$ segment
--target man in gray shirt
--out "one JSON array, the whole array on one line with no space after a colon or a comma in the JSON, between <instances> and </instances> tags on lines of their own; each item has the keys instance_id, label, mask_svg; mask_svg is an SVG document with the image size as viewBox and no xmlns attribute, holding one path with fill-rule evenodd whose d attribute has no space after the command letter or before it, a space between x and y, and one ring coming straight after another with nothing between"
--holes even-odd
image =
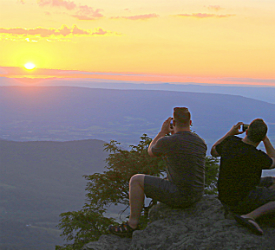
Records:
<instances>
[{"instance_id":1,"label":"man in gray shirt","mask_svg":"<svg viewBox=\"0 0 275 250\"><path fill-rule=\"evenodd\" d=\"M166 164L168 178L164 179L157 177L141 174L134 175L131 179L129 185L130 215L128 222L117 226L110 226L109 229L111 233L124 237L130 237L137 228L144 201L144 195L155 200L162 202L170 206L183 208L190 206L201 199L204 191L205 167L205 159L207 147L204 141L196 133L191 132L190 127L192 123L190 113L187 108L174 108L173 118L169 117L163 124L161 130L158 134L152 141L148 149L149 155L153 157L158 156L162 156ZM171 134L170 137L166 135Z\"/></svg>"}]
</instances>

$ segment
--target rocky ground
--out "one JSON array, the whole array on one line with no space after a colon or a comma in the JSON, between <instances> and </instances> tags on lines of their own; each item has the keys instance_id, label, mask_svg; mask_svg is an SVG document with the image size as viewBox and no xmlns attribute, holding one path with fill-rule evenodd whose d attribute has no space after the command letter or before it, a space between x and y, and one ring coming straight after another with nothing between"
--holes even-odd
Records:
<instances>
[{"instance_id":1,"label":"rocky ground","mask_svg":"<svg viewBox=\"0 0 275 250\"><path fill-rule=\"evenodd\" d=\"M151 221L144 230L139 230L134 232L132 239L122 238L112 235L104 235L96 242L91 242L84 246L83 250L116 250L114 249L124 250L206 250L275 250L275 215L258 221L264 231L264 236L258 236L253 234L245 228L237 224L231 216L225 216L223 207L217 198L213 196L205 196L201 201L194 206L187 209L173 209L163 204L156 205L150 210L149 217Z\"/></svg>"}]
</instances>

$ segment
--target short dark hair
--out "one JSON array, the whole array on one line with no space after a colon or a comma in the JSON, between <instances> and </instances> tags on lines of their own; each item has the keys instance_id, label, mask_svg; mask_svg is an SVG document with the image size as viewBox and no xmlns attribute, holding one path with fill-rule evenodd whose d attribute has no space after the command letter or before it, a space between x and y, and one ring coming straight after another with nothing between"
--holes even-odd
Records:
<instances>
[{"instance_id":1,"label":"short dark hair","mask_svg":"<svg viewBox=\"0 0 275 250\"><path fill-rule=\"evenodd\" d=\"M258 118L258 119L253 120L250 124L247 132L247 136L249 140L255 143L259 143L260 142L265 138L267 131L267 126L265 122L261 119Z\"/></svg>"},{"instance_id":2,"label":"short dark hair","mask_svg":"<svg viewBox=\"0 0 275 250\"><path fill-rule=\"evenodd\" d=\"M188 109L189 108L183 107L175 107L174 110L173 116L175 121L179 127L185 127L190 125L191 114L190 113Z\"/></svg>"}]
</instances>

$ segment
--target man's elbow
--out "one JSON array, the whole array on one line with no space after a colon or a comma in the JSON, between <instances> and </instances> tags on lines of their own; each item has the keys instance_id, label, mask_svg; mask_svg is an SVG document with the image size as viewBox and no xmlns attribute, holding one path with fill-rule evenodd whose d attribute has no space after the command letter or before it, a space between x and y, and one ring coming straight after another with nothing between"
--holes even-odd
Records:
<instances>
[{"instance_id":1,"label":"man's elbow","mask_svg":"<svg viewBox=\"0 0 275 250\"><path fill-rule=\"evenodd\" d=\"M148 148L148 155L152 157L156 157L155 156L150 148L149 150Z\"/></svg>"}]
</instances>

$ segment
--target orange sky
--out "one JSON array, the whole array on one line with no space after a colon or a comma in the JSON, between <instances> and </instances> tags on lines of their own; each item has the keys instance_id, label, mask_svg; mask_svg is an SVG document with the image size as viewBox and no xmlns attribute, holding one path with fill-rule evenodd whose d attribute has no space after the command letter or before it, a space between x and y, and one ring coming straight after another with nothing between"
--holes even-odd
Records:
<instances>
[{"instance_id":1,"label":"orange sky","mask_svg":"<svg viewBox=\"0 0 275 250\"><path fill-rule=\"evenodd\" d=\"M130 81L153 82L188 82L267 85L275 87L275 34L274 30L275 18L275 1L263 0L228 1L174 0L169 1L151 0L128 1L124 0L97 0L93 1L83 0L0 0L0 76L9 77L71 77L109 79ZM23 65L30 61L36 65L36 70L26 70Z\"/></svg>"}]
</instances>

